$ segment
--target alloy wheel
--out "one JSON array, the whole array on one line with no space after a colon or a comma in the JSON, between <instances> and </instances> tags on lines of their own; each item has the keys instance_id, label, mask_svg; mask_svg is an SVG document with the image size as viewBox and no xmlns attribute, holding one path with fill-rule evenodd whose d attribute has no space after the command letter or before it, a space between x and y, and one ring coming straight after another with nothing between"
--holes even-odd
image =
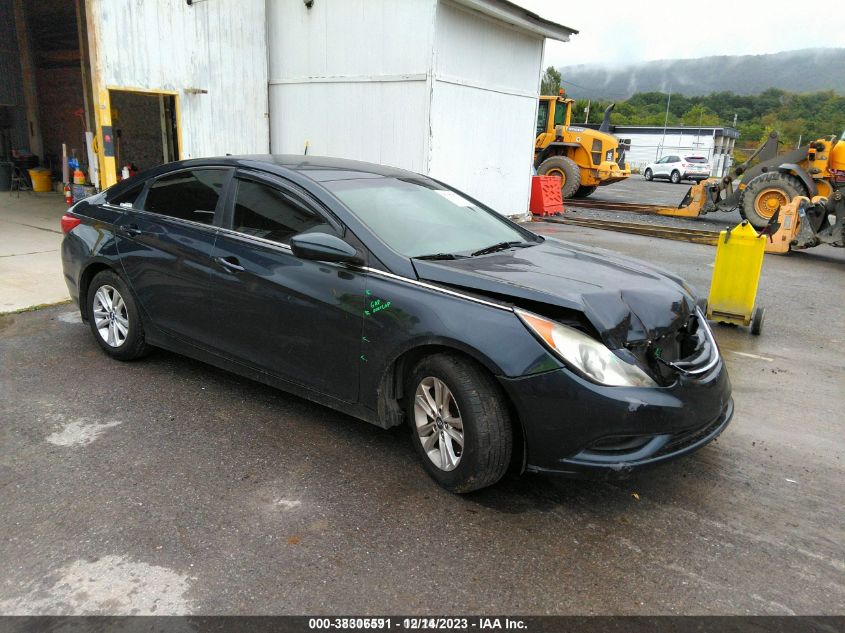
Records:
<instances>
[{"instance_id":1,"label":"alloy wheel","mask_svg":"<svg viewBox=\"0 0 845 633\"><path fill-rule=\"evenodd\" d=\"M454 470L460 462L464 448L464 438L463 423L457 403L450 389L441 379L429 376L420 381L415 393L414 412L416 431L424 451L435 466L444 471Z\"/></svg>"},{"instance_id":2,"label":"alloy wheel","mask_svg":"<svg viewBox=\"0 0 845 633\"><path fill-rule=\"evenodd\" d=\"M118 291L110 285L102 285L95 293L93 304L93 316L96 329L102 340L111 347L118 348L125 342L129 332L129 322L126 304Z\"/></svg>"}]
</instances>

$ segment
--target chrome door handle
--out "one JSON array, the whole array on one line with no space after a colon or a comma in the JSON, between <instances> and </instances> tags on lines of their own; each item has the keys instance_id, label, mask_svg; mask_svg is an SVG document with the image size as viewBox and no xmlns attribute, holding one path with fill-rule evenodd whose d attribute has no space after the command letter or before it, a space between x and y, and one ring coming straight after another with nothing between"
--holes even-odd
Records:
<instances>
[{"instance_id":1,"label":"chrome door handle","mask_svg":"<svg viewBox=\"0 0 845 633\"><path fill-rule=\"evenodd\" d=\"M217 257L216 260L223 266L228 269L236 271L243 271L246 269L240 265L238 259L235 257L230 256L228 257Z\"/></svg>"},{"instance_id":2,"label":"chrome door handle","mask_svg":"<svg viewBox=\"0 0 845 633\"><path fill-rule=\"evenodd\" d=\"M125 233L134 236L139 235L143 232L137 225L133 224L126 224L118 226L118 228Z\"/></svg>"}]
</instances>

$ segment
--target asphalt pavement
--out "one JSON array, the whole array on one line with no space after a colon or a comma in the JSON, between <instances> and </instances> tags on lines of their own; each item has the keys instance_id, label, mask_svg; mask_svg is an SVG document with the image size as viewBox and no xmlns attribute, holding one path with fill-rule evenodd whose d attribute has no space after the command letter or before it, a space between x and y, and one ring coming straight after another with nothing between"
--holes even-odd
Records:
<instances>
[{"instance_id":1,"label":"asphalt pavement","mask_svg":"<svg viewBox=\"0 0 845 633\"><path fill-rule=\"evenodd\" d=\"M70 304L0 318L0 614L97 613L288 614L292 613L667 614L845 614L845 530L842 511L845 478L842 394L845 390L842 319L845 284L843 253L826 247L786 257L767 256L759 298L769 311L763 336L754 338L741 329L717 328L716 334L730 370L736 404L735 419L719 440L693 455L620 482L573 481L533 475L509 476L496 487L459 497L437 488L417 463L405 428L382 430L298 398L161 350L137 362L121 363L104 356ZM714 253L712 247L566 226L536 224L538 231L647 258L680 273L706 292Z\"/></svg>"}]
</instances>

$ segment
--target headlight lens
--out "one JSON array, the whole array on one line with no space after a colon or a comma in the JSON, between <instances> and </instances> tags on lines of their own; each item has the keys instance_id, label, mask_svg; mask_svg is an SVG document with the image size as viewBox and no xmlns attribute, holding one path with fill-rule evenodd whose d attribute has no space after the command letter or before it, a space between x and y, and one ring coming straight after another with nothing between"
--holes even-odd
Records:
<instances>
[{"instance_id":1,"label":"headlight lens","mask_svg":"<svg viewBox=\"0 0 845 633\"><path fill-rule=\"evenodd\" d=\"M526 311L516 309L516 313L522 321L549 349L555 353L571 368L591 381L608 386L651 387L659 386L639 368L621 359L602 343L575 329Z\"/></svg>"}]
</instances>

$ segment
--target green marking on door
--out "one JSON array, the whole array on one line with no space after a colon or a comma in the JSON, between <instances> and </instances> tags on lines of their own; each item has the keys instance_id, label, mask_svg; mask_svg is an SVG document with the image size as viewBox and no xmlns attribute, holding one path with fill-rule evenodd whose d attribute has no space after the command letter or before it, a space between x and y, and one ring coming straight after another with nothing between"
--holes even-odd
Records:
<instances>
[{"instance_id":1,"label":"green marking on door","mask_svg":"<svg viewBox=\"0 0 845 633\"><path fill-rule=\"evenodd\" d=\"M391 307L392 302L381 299L375 298L377 299L372 299L369 303L368 309L364 309L364 316L370 316L374 314L387 309Z\"/></svg>"}]
</instances>

